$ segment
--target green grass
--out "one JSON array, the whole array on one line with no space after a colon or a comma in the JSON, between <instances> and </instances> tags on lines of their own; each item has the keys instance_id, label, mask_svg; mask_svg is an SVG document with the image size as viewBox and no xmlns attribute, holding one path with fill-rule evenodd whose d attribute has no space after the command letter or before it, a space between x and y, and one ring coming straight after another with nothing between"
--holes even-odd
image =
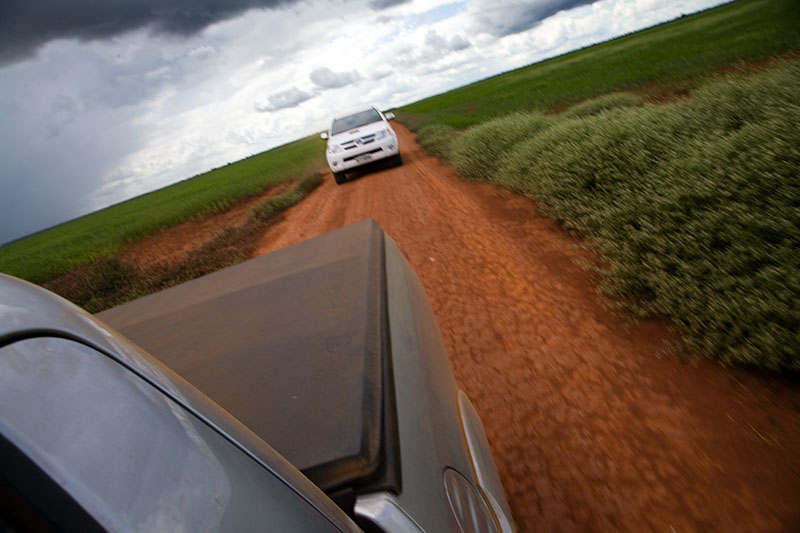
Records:
<instances>
[{"instance_id":1,"label":"green grass","mask_svg":"<svg viewBox=\"0 0 800 533\"><path fill-rule=\"evenodd\" d=\"M584 117L563 113L543 123L541 114L533 113L529 119L545 127L494 149L495 164L487 167L486 154L481 152L504 128L516 130L525 117L516 113L470 128L450 143L446 159L466 176L483 178L538 199L546 213L562 221L569 228L587 236L606 261L601 289L618 305L642 315L669 315L693 349L724 361L758 365L781 370L800 371L800 119L800 60L791 60L744 79L732 75L697 89L692 97L666 104L616 108Z\"/></svg>"},{"instance_id":2,"label":"green grass","mask_svg":"<svg viewBox=\"0 0 800 533\"><path fill-rule=\"evenodd\" d=\"M71 268L111 254L126 244L185 220L222 209L236 201L256 194L279 182L306 174L324 165L324 150L317 137L302 139L113 206L6 245L0 248L0 271L37 283L50 279Z\"/></svg>"},{"instance_id":3,"label":"green grass","mask_svg":"<svg viewBox=\"0 0 800 533\"><path fill-rule=\"evenodd\" d=\"M244 224L224 228L211 240L191 251L178 264L159 264L143 269L132 263L123 260L117 255L103 256L68 271L52 280L45 283L45 287L93 313L124 303L128 301L201 276L244 261L254 252L260 235L279 218L280 214L310 194L323 180L321 174L315 173L300 181L292 190L265 200L252 209Z\"/></svg>"},{"instance_id":4,"label":"green grass","mask_svg":"<svg viewBox=\"0 0 800 533\"><path fill-rule=\"evenodd\" d=\"M295 189L269 199L263 202L251 210L250 217L263 222L269 221L276 217L300 201L323 182L322 175L316 173L302 180Z\"/></svg>"},{"instance_id":5,"label":"green grass","mask_svg":"<svg viewBox=\"0 0 800 533\"><path fill-rule=\"evenodd\" d=\"M545 61L479 82L402 107L396 113L399 119L414 130L429 124L436 124L464 128L492 118L523 110L546 112L612 92L631 91L659 92L663 94L683 93L701 84L706 77L722 67L800 50L800 3L795 0L742 0Z\"/></svg>"}]
</instances>

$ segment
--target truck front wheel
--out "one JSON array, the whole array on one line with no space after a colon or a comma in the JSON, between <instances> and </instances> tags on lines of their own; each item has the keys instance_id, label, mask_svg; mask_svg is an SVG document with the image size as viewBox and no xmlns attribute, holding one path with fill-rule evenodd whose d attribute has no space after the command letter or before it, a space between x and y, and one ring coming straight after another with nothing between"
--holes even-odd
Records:
<instances>
[{"instance_id":1,"label":"truck front wheel","mask_svg":"<svg viewBox=\"0 0 800 533\"><path fill-rule=\"evenodd\" d=\"M333 172L333 174L336 184L342 184L346 182L346 177L344 172Z\"/></svg>"}]
</instances>

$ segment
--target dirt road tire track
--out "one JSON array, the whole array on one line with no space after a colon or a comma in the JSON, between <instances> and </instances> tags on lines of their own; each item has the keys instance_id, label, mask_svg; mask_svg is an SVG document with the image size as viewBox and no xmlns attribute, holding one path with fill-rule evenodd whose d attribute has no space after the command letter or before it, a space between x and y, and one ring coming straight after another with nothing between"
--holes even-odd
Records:
<instances>
[{"instance_id":1,"label":"dirt road tire track","mask_svg":"<svg viewBox=\"0 0 800 533\"><path fill-rule=\"evenodd\" d=\"M405 165L366 172L337 187L330 174L323 185L266 233L257 250L260 255L369 217L376 219L398 245L421 278L435 313L460 386L467 392L483 418L516 519L522 531L619 530L695 531L708 529L735 531L793 530L800 526L800 459L800 394L792 381L661 354L675 340L662 322L631 322L605 309L594 292L593 279L576 263L591 259L555 222L538 216L534 203L483 184L466 183L416 145L412 133L398 127Z\"/></svg>"}]
</instances>

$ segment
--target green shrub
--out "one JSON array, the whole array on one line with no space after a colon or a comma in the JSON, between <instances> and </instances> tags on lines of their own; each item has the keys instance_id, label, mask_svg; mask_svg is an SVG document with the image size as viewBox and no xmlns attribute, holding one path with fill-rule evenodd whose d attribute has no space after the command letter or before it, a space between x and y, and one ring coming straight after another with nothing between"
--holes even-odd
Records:
<instances>
[{"instance_id":1,"label":"green shrub","mask_svg":"<svg viewBox=\"0 0 800 533\"><path fill-rule=\"evenodd\" d=\"M319 171L308 176L301 180L299 184L297 185L296 190L304 196L306 196L320 185L322 184L323 180L323 175Z\"/></svg>"},{"instance_id":2,"label":"green shrub","mask_svg":"<svg viewBox=\"0 0 800 533\"><path fill-rule=\"evenodd\" d=\"M472 179L486 179L494 173L505 153L521 141L528 139L545 130L552 124L552 120L539 113L517 113L492 120L466 130L451 148L449 159L453 166L462 176Z\"/></svg>"},{"instance_id":3,"label":"green shrub","mask_svg":"<svg viewBox=\"0 0 800 533\"><path fill-rule=\"evenodd\" d=\"M300 190L292 190L267 200L258 205L251 210L250 217L262 221L268 221L275 217L301 200L305 196Z\"/></svg>"},{"instance_id":4,"label":"green shrub","mask_svg":"<svg viewBox=\"0 0 800 533\"><path fill-rule=\"evenodd\" d=\"M586 117L598 114L605 111L622 108L635 107L642 105L641 99L637 96L631 93L611 93L578 104L571 107L560 115L565 118L577 118Z\"/></svg>"},{"instance_id":5,"label":"green shrub","mask_svg":"<svg viewBox=\"0 0 800 533\"><path fill-rule=\"evenodd\" d=\"M584 119L561 120L549 129L518 145L503 158L493 181L544 200L546 212L564 221L568 227L592 234L603 232L606 222L599 214L624 220L628 216L619 200L620 191L629 196L649 196L651 184L642 178L662 161L671 157L678 148L671 134L675 122L652 105L632 113L627 110L616 110Z\"/></svg>"},{"instance_id":6,"label":"green shrub","mask_svg":"<svg viewBox=\"0 0 800 533\"><path fill-rule=\"evenodd\" d=\"M450 153L450 148L453 141L459 134L458 130L450 126L442 125L430 125L419 129L417 136L418 141L423 148L430 153L445 160L447 159Z\"/></svg>"},{"instance_id":7,"label":"green shrub","mask_svg":"<svg viewBox=\"0 0 800 533\"><path fill-rule=\"evenodd\" d=\"M619 255L623 259L614 263L609 282L612 290L617 279L648 287L652 295L645 309L672 315L692 344L703 352L713 354L726 361L753 363L776 369L800 370L800 260L800 142L800 109L787 106L782 116L748 124L730 135L700 138L690 145L684 158L671 160L653 173L652 181L660 184L658 196L640 207L640 219L648 218L653 226L649 235L627 237L634 250L622 250L618 242L606 239L603 246L605 255Z\"/></svg>"},{"instance_id":8,"label":"green shrub","mask_svg":"<svg viewBox=\"0 0 800 533\"><path fill-rule=\"evenodd\" d=\"M773 67L767 71L744 80L740 78L731 76L699 88L694 94L693 98L681 103L678 107L686 129L682 134L689 137L706 135L710 133L716 135L734 132L746 125L781 116L787 108L797 107L800 93L800 61L788 61Z\"/></svg>"},{"instance_id":9,"label":"green shrub","mask_svg":"<svg viewBox=\"0 0 800 533\"><path fill-rule=\"evenodd\" d=\"M699 89L693 99L660 106L618 109L581 119L564 119L509 151L492 180L539 199L548 213L564 221L565 225L589 236L608 264L601 289L621 305L640 314L669 314L693 348L724 361L755 364L774 369L800 370L800 229L800 108L795 98L800 92L800 61L792 61L746 80L729 78Z\"/></svg>"}]
</instances>

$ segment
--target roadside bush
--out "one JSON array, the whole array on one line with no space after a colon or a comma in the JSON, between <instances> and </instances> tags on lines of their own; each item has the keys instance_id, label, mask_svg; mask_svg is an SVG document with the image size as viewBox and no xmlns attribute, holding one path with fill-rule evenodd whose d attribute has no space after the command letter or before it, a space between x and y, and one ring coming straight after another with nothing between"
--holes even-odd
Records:
<instances>
[{"instance_id":1,"label":"roadside bush","mask_svg":"<svg viewBox=\"0 0 800 533\"><path fill-rule=\"evenodd\" d=\"M564 119L510 150L492 180L538 199L547 213L563 221L566 226L589 236L608 264L601 289L618 304L640 314L669 314L692 347L722 361L761 365L773 369L800 370L800 229L800 107L795 96L800 94L800 62L793 61L746 80L729 78L698 89L693 99L665 105L618 109L585 118Z\"/></svg>"},{"instance_id":2,"label":"roadside bush","mask_svg":"<svg viewBox=\"0 0 800 533\"><path fill-rule=\"evenodd\" d=\"M305 196L300 190L292 190L267 200L252 209L250 215L251 218L261 221L268 221L275 217L301 200Z\"/></svg>"},{"instance_id":3,"label":"roadside bush","mask_svg":"<svg viewBox=\"0 0 800 533\"><path fill-rule=\"evenodd\" d=\"M154 282L148 292L155 292L164 288L191 280L239 263L247 259L251 252L257 239L264 229L260 224L247 223L243 225L227 227L218 232L213 239L190 251L184 259L177 265L157 273L158 278L150 281Z\"/></svg>"},{"instance_id":4,"label":"roadside bush","mask_svg":"<svg viewBox=\"0 0 800 533\"><path fill-rule=\"evenodd\" d=\"M540 199L544 202L543 208L549 214L564 221L566 226L590 234L603 234L611 218L624 225L635 213L628 213L628 205L622 198L646 198L654 194L653 185L645 177L659 163L674 156L681 148L671 134L676 122L652 105L635 113L625 110L616 110L583 119L563 119L549 129L519 144L504 157L494 178L495 182Z\"/></svg>"},{"instance_id":5,"label":"roadside bush","mask_svg":"<svg viewBox=\"0 0 800 533\"><path fill-rule=\"evenodd\" d=\"M639 299L645 310L670 314L695 348L729 362L735 361L762 365L770 368L800 370L800 242L800 135L796 126L800 121L800 112L796 107L785 109L783 117L746 125L732 135L696 140L688 149L685 158L671 160L653 173L653 182L659 184L658 194L649 205L640 204L638 220L650 220L649 231L616 236L601 243L603 254L616 258L608 275L608 289L614 294L632 294L631 287L647 287L648 299ZM619 244L623 236L628 244Z\"/></svg>"},{"instance_id":6,"label":"roadside bush","mask_svg":"<svg viewBox=\"0 0 800 533\"><path fill-rule=\"evenodd\" d=\"M641 99L637 96L631 93L611 93L585 101L571 107L560 115L565 118L580 118L598 114L605 111L622 108L635 107L642 105Z\"/></svg>"},{"instance_id":7,"label":"roadside bush","mask_svg":"<svg viewBox=\"0 0 800 533\"><path fill-rule=\"evenodd\" d=\"M452 145L449 159L453 166L462 176L472 179L487 179L494 173L505 153L521 141L528 139L545 130L552 125L552 120L539 113L517 113L511 115L491 120L468 129L458 138L458 142Z\"/></svg>"},{"instance_id":8,"label":"roadside bush","mask_svg":"<svg viewBox=\"0 0 800 533\"><path fill-rule=\"evenodd\" d=\"M446 161L450 153L451 144L459 134L458 130L450 126L436 124L420 128L417 135L418 141L423 148L430 153Z\"/></svg>"},{"instance_id":9,"label":"roadside bush","mask_svg":"<svg viewBox=\"0 0 800 533\"><path fill-rule=\"evenodd\" d=\"M295 190L304 196L306 196L320 185L322 184L323 180L323 176L321 173L317 172L306 177L300 181Z\"/></svg>"},{"instance_id":10,"label":"roadside bush","mask_svg":"<svg viewBox=\"0 0 800 533\"><path fill-rule=\"evenodd\" d=\"M800 61L795 60L778 65L765 72L745 80L737 77L730 77L699 88L692 99L682 102L678 109L682 117L685 128L682 134L692 137L710 133L716 135L734 132L746 125L766 121L783 115L784 111L797 106L800 92Z\"/></svg>"}]
</instances>

